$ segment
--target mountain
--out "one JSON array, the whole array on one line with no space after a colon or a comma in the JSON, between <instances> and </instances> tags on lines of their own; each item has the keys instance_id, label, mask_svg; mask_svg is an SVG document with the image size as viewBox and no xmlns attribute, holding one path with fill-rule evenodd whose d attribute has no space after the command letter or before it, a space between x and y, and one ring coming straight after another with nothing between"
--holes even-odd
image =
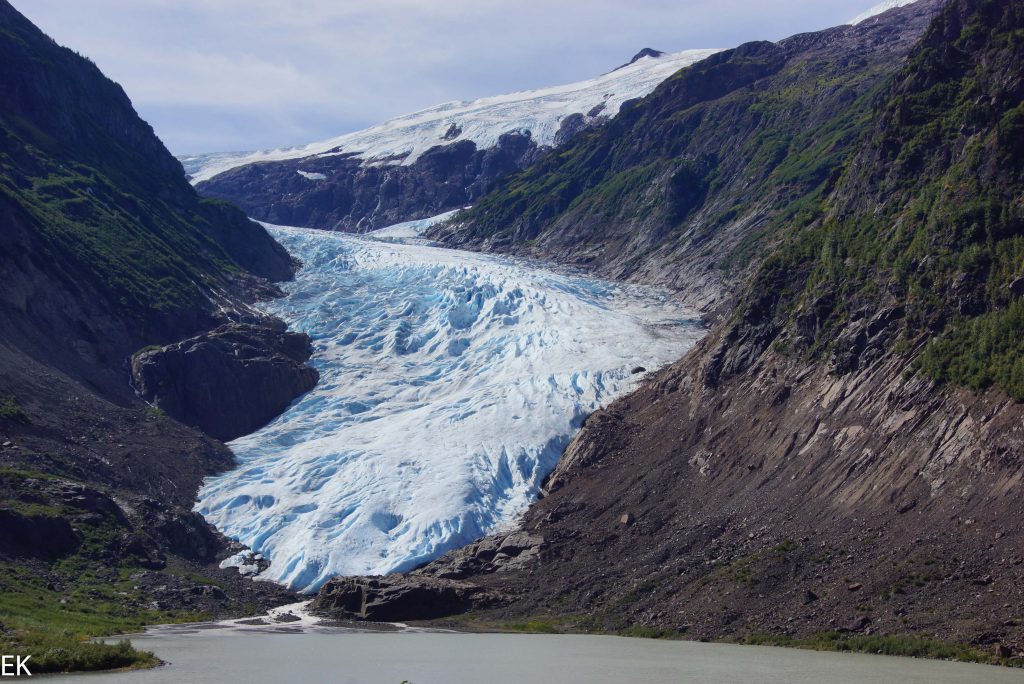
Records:
<instances>
[{"instance_id":1,"label":"mountain","mask_svg":"<svg viewBox=\"0 0 1024 684\"><path fill-rule=\"evenodd\" d=\"M537 256L588 267L605 276L666 284L682 292L693 303L709 311L727 298L771 233L812 207L816 197L828 192L871 120L876 91L897 69L934 14L938 1L921 1L881 16L875 21L796 36L778 43L756 42L716 54L671 77L646 98L627 107L607 125L586 132L509 179L430 235L448 245Z\"/></svg>"},{"instance_id":2,"label":"mountain","mask_svg":"<svg viewBox=\"0 0 1024 684\"><path fill-rule=\"evenodd\" d=\"M594 79L566 85L508 94L467 102L450 102L391 120L365 130L295 148L250 153L201 155L181 158L201 194L237 202L251 217L279 224L362 232L405 221L426 218L471 204L504 175L533 161L541 150L560 144L580 132L613 116L625 102L647 94L672 73L715 52L711 50L692 50L669 55L645 48L628 64Z\"/></svg>"},{"instance_id":3,"label":"mountain","mask_svg":"<svg viewBox=\"0 0 1024 684\"><path fill-rule=\"evenodd\" d=\"M166 416L184 417L157 391L148 406L131 387L130 358L142 348L153 363L174 354L165 346L193 336L215 337L217 326L271 332L220 343L219 363L237 365L230 377L211 375L181 391L186 401L223 401L234 384L275 373L309 380L307 337L286 332L252 305L280 292L273 282L292 278L296 264L261 226L227 203L199 197L148 124L138 117L124 91L86 59L54 43L5 1L0 0L0 588L0 644L4 653L22 652L34 644L56 649L41 667L55 669L130 664L122 649L80 646L75 635L120 632L196 611L237 612L288 596L279 589L244 585L216 568L217 556L227 552L228 542L190 510L202 478L233 466L232 454L219 442ZM232 407L238 412L260 407L263 396L249 396ZM279 347L297 345L300 353L288 356Z\"/></svg>"},{"instance_id":4,"label":"mountain","mask_svg":"<svg viewBox=\"0 0 1024 684\"><path fill-rule=\"evenodd\" d=\"M814 144L801 147L825 164L821 183L783 196L777 184L794 176L765 174L761 156L747 155L749 193L773 200L759 212L765 229L754 233L744 274L721 280L726 290L710 333L681 361L653 376L643 388L589 417L516 531L483 540L403 577L338 579L325 585L316 605L326 613L432 617L469 610L483 623L540 619L567 628L1007 661L1024 657L1024 630L1018 610L1024 602L1024 529L1019 492L1024 473L1019 363L1024 187L1020 124L1024 103L1024 4L1018 0L951 0L940 7L920 1L854 27L790 39L811 47L821 39L838 46L881 26L908 26L927 10L929 26L860 99L847 102L856 115L835 160ZM671 95L704 92L695 109L683 98L674 118L681 131L676 154L718 141L712 129L685 129L683 123L738 96L723 74L754 74L741 111L775 100L786 102L796 83L777 93L775 76L756 76L778 51L760 43L724 53L686 70L633 109L521 173L477 206L458 230L474 239L488 239L484 219L503 210L497 200L521 201L510 189L528 179L543 194L522 199L532 221L517 223L506 244L531 238L559 245L555 225L588 239L581 226L562 217L592 201L585 191L559 205L551 188L598 187L604 179L576 155L605 149L608 165L630 161L626 148L659 151L674 140L637 124ZM645 205L660 187L639 183L624 186L619 202L663 211L672 194ZM804 139L799 124L779 139L783 150ZM714 174L700 203L718 197ZM737 118L716 121L735 133ZM814 129L814 116L798 120Z\"/></svg>"}]
</instances>

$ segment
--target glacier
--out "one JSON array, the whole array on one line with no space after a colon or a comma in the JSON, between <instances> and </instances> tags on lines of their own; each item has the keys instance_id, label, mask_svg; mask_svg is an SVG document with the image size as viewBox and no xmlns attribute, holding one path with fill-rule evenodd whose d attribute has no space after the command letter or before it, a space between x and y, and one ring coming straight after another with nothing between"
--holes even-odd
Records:
<instances>
[{"instance_id":1,"label":"glacier","mask_svg":"<svg viewBox=\"0 0 1024 684\"><path fill-rule=\"evenodd\" d=\"M536 496L542 481L586 415L636 386L635 366L654 369L678 358L704 334L696 316L663 292L542 267L530 261L438 248L416 238L423 221L381 231L385 239L267 225L273 236L304 264L282 298L262 306L314 339L313 362L321 374L320 384L262 430L230 443L239 463L234 470L206 479L194 508L219 529L272 562L259 577L311 593L333 575L378 574L407 570L514 522Z\"/></svg>"},{"instance_id":2,"label":"glacier","mask_svg":"<svg viewBox=\"0 0 1024 684\"><path fill-rule=\"evenodd\" d=\"M625 101L647 95L672 74L717 52L713 49L695 49L655 57L648 56L595 78L575 83L466 101L454 101L395 118L370 128L302 146L252 152L236 152L188 155L178 158L195 184L231 169L253 163L343 154L353 155L367 163L411 165L428 149L449 142L448 132L454 127L460 131L455 140L471 140L481 149L493 148L502 134L513 131L528 131L538 146L552 146L563 119L571 114L597 111L603 116L614 116Z\"/></svg>"}]
</instances>

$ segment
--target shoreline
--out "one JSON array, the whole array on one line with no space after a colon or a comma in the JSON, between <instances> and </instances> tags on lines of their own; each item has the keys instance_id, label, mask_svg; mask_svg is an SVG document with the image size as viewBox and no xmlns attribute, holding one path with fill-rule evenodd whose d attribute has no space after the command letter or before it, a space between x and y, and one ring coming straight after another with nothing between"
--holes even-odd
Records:
<instances>
[{"instance_id":1,"label":"shoreline","mask_svg":"<svg viewBox=\"0 0 1024 684\"><path fill-rule=\"evenodd\" d=\"M992 652L970 645L924 638L917 635L870 635L822 633L803 638L795 638L787 635L762 633L739 638L692 639L683 633L632 626L618 631L581 629L569 618L537 618L515 623L464 616L400 623L340 620L317 616L306 610L311 601L281 605L263 614L233 619L147 625L143 631L100 638L93 641L109 639L128 640L142 636L158 636L162 634L234 631L284 634L335 633L340 637L345 633L413 633L501 635L596 636L657 641L673 641L694 644L712 644L854 654L955 663L978 664L1010 669L1024 669L1024 660L1010 657L999 658ZM169 663L153 652L154 663L106 670L75 671L71 672L123 672L161 667Z\"/></svg>"}]
</instances>

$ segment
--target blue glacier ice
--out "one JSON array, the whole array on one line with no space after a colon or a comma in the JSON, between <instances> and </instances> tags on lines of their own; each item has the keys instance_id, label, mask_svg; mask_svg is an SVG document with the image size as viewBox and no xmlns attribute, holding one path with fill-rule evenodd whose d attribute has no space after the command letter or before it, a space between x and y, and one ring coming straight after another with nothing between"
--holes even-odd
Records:
<instances>
[{"instance_id":1,"label":"blue glacier ice","mask_svg":"<svg viewBox=\"0 0 1024 684\"><path fill-rule=\"evenodd\" d=\"M413 231L408 227L383 233L391 242L314 230L268 226L274 236L305 264L283 297L265 308L313 337L320 384L265 428L231 443L239 467L206 481L195 508L211 523L272 561L261 577L312 592L333 575L401 572L514 522L531 501L584 416L635 386L634 366L655 368L681 356L704 332L693 316L663 293L549 270L514 259L393 241Z\"/></svg>"}]
</instances>

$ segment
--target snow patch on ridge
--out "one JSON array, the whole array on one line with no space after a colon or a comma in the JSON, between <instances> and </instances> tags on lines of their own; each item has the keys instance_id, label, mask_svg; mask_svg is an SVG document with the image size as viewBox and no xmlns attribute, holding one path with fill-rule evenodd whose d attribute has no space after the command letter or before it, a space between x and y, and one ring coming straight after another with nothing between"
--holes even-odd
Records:
<instances>
[{"instance_id":1,"label":"snow patch on ridge","mask_svg":"<svg viewBox=\"0 0 1024 684\"><path fill-rule=\"evenodd\" d=\"M424 219L409 221L382 228L369 232L365 236L377 239L391 241L405 241L418 239L429 228L445 221L462 210L456 209L437 216Z\"/></svg>"},{"instance_id":2,"label":"snow patch on ridge","mask_svg":"<svg viewBox=\"0 0 1024 684\"><path fill-rule=\"evenodd\" d=\"M230 169L252 163L331 155L350 154L371 163L390 163L411 164L430 148L447 143L446 135L454 126L461 131L456 139L474 141L480 150L496 146L500 135L513 131L527 131L539 146L552 145L563 119L573 113L585 114L603 104L602 115L614 116L624 101L647 95L664 80L680 69L708 57L718 50L691 50L655 57L649 56L596 78L571 84L508 94L471 101L453 101L396 118L371 128L298 147L252 152L238 152L183 156L180 160L195 184Z\"/></svg>"},{"instance_id":3,"label":"snow patch on ridge","mask_svg":"<svg viewBox=\"0 0 1024 684\"><path fill-rule=\"evenodd\" d=\"M693 313L678 306L665 293L541 269L510 258L386 242L322 231L268 226L274 237L305 263L285 296L265 307L312 336L321 383L266 428L231 443L239 464L235 470L207 479L195 508L220 529L272 562L260 576L309 592L336 574L378 574L406 570L509 524L535 499L541 482L587 414L633 388L638 379L629 370L639 365L652 369L678 358L704 333Z\"/></svg>"},{"instance_id":4,"label":"snow patch on ridge","mask_svg":"<svg viewBox=\"0 0 1024 684\"><path fill-rule=\"evenodd\" d=\"M850 25L856 25L871 18L893 9L911 4L917 0L885 0L872 8L856 17L849 22Z\"/></svg>"}]
</instances>

